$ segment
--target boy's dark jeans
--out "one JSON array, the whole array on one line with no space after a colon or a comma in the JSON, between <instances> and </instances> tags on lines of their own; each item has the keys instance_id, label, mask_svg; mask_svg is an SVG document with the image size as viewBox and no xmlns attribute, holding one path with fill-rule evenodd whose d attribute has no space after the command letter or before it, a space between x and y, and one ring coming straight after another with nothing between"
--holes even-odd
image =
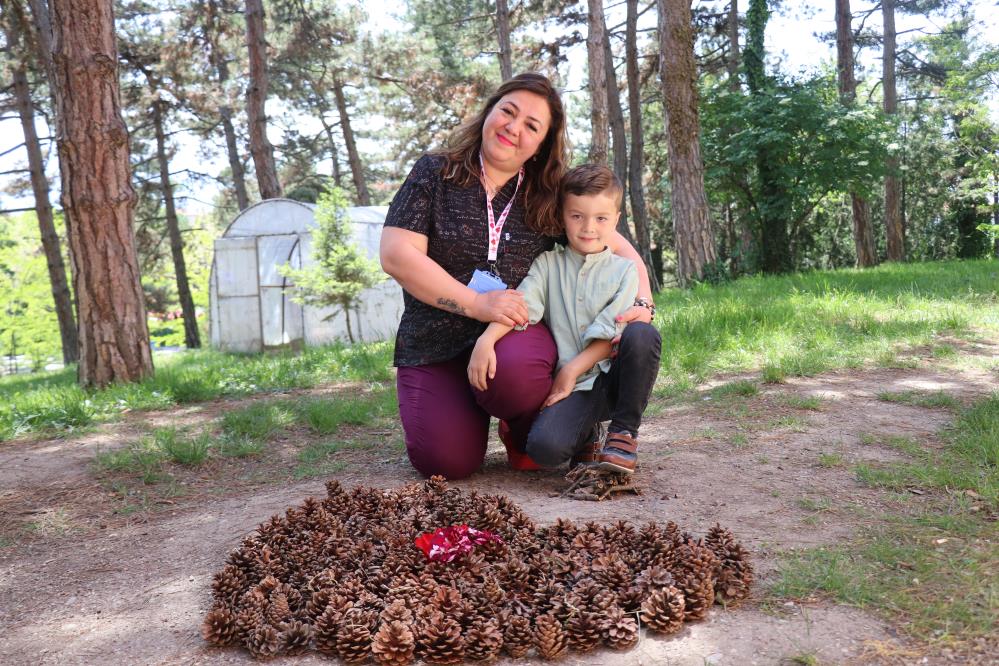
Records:
<instances>
[{"instance_id":1,"label":"boy's dark jeans","mask_svg":"<svg viewBox=\"0 0 999 666\"><path fill-rule=\"evenodd\" d=\"M537 464L548 467L555 467L567 461L590 442L594 435L594 428L599 421L611 419L610 432L627 432L637 436L643 413L647 405L660 367L661 338L654 326L640 322L632 322L625 327L619 346L617 357L613 360L610 372L599 375L590 391L575 391L563 400L543 410L534 422L528 436L526 452Z\"/></svg>"}]
</instances>

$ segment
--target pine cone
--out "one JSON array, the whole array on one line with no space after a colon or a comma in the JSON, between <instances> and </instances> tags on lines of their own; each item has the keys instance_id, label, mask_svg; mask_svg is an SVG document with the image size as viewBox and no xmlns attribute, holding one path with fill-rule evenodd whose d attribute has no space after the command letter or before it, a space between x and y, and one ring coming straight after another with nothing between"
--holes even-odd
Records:
<instances>
[{"instance_id":1,"label":"pine cone","mask_svg":"<svg viewBox=\"0 0 999 666\"><path fill-rule=\"evenodd\" d=\"M677 580L677 585L683 592L686 602L685 619L690 620L704 619L714 602L714 579L710 576L705 576L692 572Z\"/></svg>"},{"instance_id":2,"label":"pine cone","mask_svg":"<svg viewBox=\"0 0 999 666\"><path fill-rule=\"evenodd\" d=\"M270 602L265 613L265 620L270 624L276 627L280 627L292 619L292 614L287 597L284 593L276 592L271 595Z\"/></svg>"},{"instance_id":3,"label":"pine cone","mask_svg":"<svg viewBox=\"0 0 999 666\"><path fill-rule=\"evenodd\" d=\"M590 651L600 643L602 636L602 624L599 615L593 612L583 611L569 618L565 628L571 646L581 652Z\"/></svg>"},{"instance_id":4,"label":"pine cone","mask_svg":"<svg viewBox=\"0 0 999 666\"><path fill-rule=\"evenodd\" d=\"M542 615L537 618L534 636L534 643L540 657L546 660L555 660L564 655L568 649L568 637L562 627L561 623L552 615Z\"/></svg>"},{"instance_id":5,"label":"pine cone","mask_svg":"<svg viewBox=\"0 0 999 666\"><path fill-rule=\"evenodd\" d=\"M322 589L313 593L307 603L305 608L307 616L314 622L324 613L332 597L331 591L327 589Z\"/></svg>"},{"instance_id":6,"label":"pine cone","mask_svg":"<svg viewBox=\"0 0 999 666\"><path fill-rule=\"evenodd\" d=\"M383 623L400 622L407 625L412 624L414 617L412 612L407 606L405 602L401 600L396 600L387 606L380 614L380 621Z\"/></svg>"},{"instance_id":7,"label":"pine cone","mask_svg":"<svg viewBox=\"0 0 999 666\"><path fill-rule=\"evenodd\" d=\"M633 613L639 611L646 597L641 587L636 585L628 588L623 589L618 591L617 602L621 609L627 613Z\"/></svg>"},{"instance_id":8,"label":"pine cone","mask_svg":"<svg viewBox=\"0 0 999 666\"><path fill-rule=\"evenodd\" d=\"M370 649L378 663L390 666L404 666L413 660L416 644L414 635L408 625L400 621L384 622L375 635Z\"/></svg>"},{"instance_id":9,"label":"pine cone","mask_svg":"<svg viewBox=\"0 0 999 666\"><path fill-rule=\"evenodd\" d=\"M705 545L718 557L719 563L715 571L715 600L725 604L732 604L748 597L753 579L753 569L749 561L749 552L736 542L731 532L717 524L705 536Z\"/></svg>"},{"instance_id":10,"label":"pine cone","mask_svg":"<svg viewBox=\"0 0 999 666\"><path fill-rule=\"evenodd\" d=\"M606 644L614 650L628 650L637 643L639 636L639 626L632 615L626 615L619 607L609 609L603 621L603 637Z\"/></svg>"},{"instance_id":11,"label":"pine cone","mask_svg":"<svg viewBox=\"0 0 999 666\"><path fill-rule=\"evenodd\" d=\"M518 615L510 615L503 632L504 639L503 644L504 651L510 656L514 658L518 658L522 657L530 650L533 645L534 638L532 633L530 620L526 617Z\"/></svg>"},{"instance_id":12,"label":"pine cone","mask_svg":"<svg viewBox=\"0 0 999 666\"><path fill-rule=\"evenodd\" d=\"M648 595L657 590L673 585L674 581L672 574L664 568L659 566L653 565L640 572L636 578L636 583L642 590L643 594Z\"/></svg>"},{"instance_id":13,"label":"pine cone","mask_svg":"<svg viewBox=\"0 0 999 666\"><path fill-rule=\"evenodd\" d=\"M630 584L633 577L631 569L618 554L609 553L598 557L592 561L593 577L606 588L613 589L619 589Z\"/></svg>"},{"instance_id":14,"label":"pine cone","mask_svg":"<svg viewBox=\"0 0 999 666\"><path fill-rule=\"evenodd\" d=\"M335 656L338 654L337 645L339 626L342 616L342 612L338 609L332 606L327 608L319 618L315 621L315 639L316 649L328 655Z\"/></svg>"},{"instance_id":15,"label":"pine cone","mask_svg":"<svg viewBox=\"0 0 999 666\"><path fill-rule=\"evenodd\" d=\"M217 646L225 646L234 642L239 634L235 616L227 607L217 607L207 613L202 626L202 636L208 642Z\"/></svg>"},{"instance_id":16,"label":"pine cone","mask_svg":"<svg viewBox=\"0 0 999 666\"><path fill-rule=\"evenodd\" d=\"M259 626L250 637L247 643L247 646L253 656L260 659L265 659L275 656L283 646L281 635L274 627L265 624Z\"/></svg>"},{"instance_id":17,"label":"pine cone","mask_svg":"<svg viewBox=\"0 0 999 666\"><path fill-rule=\"evenodd\" d=\"M341 624L340 628L337 634L336 645L337 652L342 660L347 663L362 663L371 656L372 638L368 625L364 623L352 623L348 621Z\"/></svg>"},{"instance_id":18,"label":"pine cone","mask_svg":"<svg viewBox=\"0 0 999 666\"><path fill-rule=\"evenodd\" d=\"M466 646L465 657L473 661L491 662L497 658L503 645L503 634L499 629L499 624L495 619L485 621L476 621L469 629L465 638Z\"/></svg>"},{"instance_id":19,"label":"pine cone","mask_svg":"<svg viewBox=\"0 0 999 666\"><path fill-rule=\"evenodd\" d=\"M226 564L221 571L215 574L212 585L214 596L218 601L228 601L239 597L245 589L248 583L245 572L238 567L232 564Z\"/></svg>"},{"instance_id":20,"label":"pine cone","mask_svg":"<svg viewBox=\"0 0 999 666\"><path fill-rule=\"evenodd\" d=\"M643 603L641 618L652 630L665 634L674 633L680 629L684 620L685 608L685 601L683 593L675 587L671 586L653 592L649 598Z\"/></svg>"},{"instance_id":21,"label":"pine cone","mask_svg":"<svg viewBox=\"0 0 999 666\"><path fill-rule=\"evenodd\" d=\"M464 654L464 642L462 636L462 627L455 619L444 616L439 613L435 616L436 621L425 622L419 629L419 635L417 639L418 651L422 659L428 663L445 664L452 664L462 661Z\"/></svg>"},{"instance_id":22,"label":"pine cone","mask_svg":"<svg viewBox=\"0 0 999 666\"><path fill-rule=\"evenodd\" d=\"M291 656L301 654L308 650L311 644L313 636L313 628L308 624L297 621L292 621L286 625L281 637L282 639L283 649L286 654Z\"/></svg>"}]
</instances>

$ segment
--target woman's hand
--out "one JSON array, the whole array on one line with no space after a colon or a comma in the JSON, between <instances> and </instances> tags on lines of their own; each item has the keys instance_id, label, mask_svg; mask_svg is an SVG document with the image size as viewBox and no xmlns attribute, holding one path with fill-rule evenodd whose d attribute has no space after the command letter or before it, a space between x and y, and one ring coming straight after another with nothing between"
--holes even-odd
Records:
<instances>
[{"instance_id":1,"label":"woman's hand","mask_svg":"<svg viewBox=\"0 0 999 666\"><path fill-rule=\"evenodd\" d=\"M496 357L494 345L481 338L476 344L471 355L467 371L469 382L471 386L481 391L487 390L488 380L494 379L496 370Z\"/></svg>"},{"instance_id":2,"label":"woman's hand","mask_svg":"<svg viewBox=\"0 0 999 666\"><path fill-rule=\"evenodd\" d=\"M528 309L522 293L511 289L497 290L476 294L470 314L472 318L484 322L496 322L508 326L522 326L528 323Z\"/></svg>"}]
</instances>

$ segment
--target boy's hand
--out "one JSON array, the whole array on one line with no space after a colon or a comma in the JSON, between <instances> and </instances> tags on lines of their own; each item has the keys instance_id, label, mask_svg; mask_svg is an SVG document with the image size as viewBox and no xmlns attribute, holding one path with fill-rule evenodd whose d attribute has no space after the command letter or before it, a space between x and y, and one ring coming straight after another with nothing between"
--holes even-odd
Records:
<instances>
[{"instance_id":1,"label":"boy's hand","mask_svg":"<svg viewBox=\"0 0 999 666\"><path fill-rule=\"evenodd\" d=\"M480 338L476 344L471 355L467 372L469 381L472 387L482 391L487 390L488 380L495 377L497 363L494 345Z\"/></svg>"},{"instance_id":2,"label":"boy's hand","mask_svg":"<svg viewBox=\"0 0 999 666\"><path fill-rule=\"evenodd\" d=\"M566 364L555 376L550 392L543 405L544 409L568 397L572 392L575 386L579 373L575 371L571 364Z\"/></svg>"}]
</instances>

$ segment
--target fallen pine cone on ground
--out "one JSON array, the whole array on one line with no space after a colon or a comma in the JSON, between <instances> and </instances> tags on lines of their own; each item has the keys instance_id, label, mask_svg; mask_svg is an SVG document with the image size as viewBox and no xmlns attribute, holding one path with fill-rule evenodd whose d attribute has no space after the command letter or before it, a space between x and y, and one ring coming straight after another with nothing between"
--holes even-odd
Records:
<instances>
[{"instance_id":1,"label":"fallen pine cone on ground","mask_svg":"<svg viewBox=\"0 0 999 666\"><path fill-rule=\"evenodd\" d=\"M214 604L201 625L204 640L216 646L241 646L260 659L315 650L348 663L371 662L401 666L417 660L439 664L496 660L502 652L516 659L532 653L543 659L556 659L571 651L586 652L601 645L621 651L636 644L641 626L662 634L676 633L686 621L704 617L714 602L730 604L747 598L753 578L748 552L719 524L702 541L682 532L676 524L635 526L623 520L608 526L590 522L580 525L562 519L540 528L509 498L452 488L439 476L423 482L388 491L360 486L348 490L330 480L324 500L310 499L265 522L231 554L212 582Z\"/></svg>"}]
</instances>

